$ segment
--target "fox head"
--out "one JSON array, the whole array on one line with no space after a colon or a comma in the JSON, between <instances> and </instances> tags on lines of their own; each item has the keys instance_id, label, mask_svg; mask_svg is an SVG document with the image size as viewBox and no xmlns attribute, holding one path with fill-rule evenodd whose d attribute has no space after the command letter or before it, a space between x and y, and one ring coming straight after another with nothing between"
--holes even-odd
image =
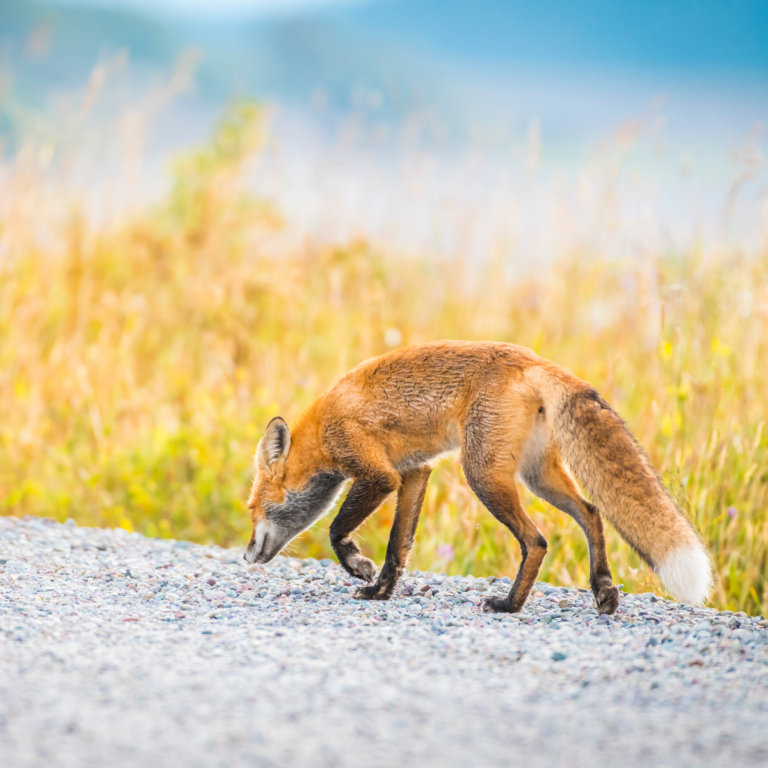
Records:
<instances>
[{"instance_id":1,"label":"fox head","mask_svg":"<svg viewBox=\"0 0 768 768\"><path fill-rule=\"evenodd\" d=\"M253 530L243 558L250 563L266 563L275 557L294 537L308 528L331 508L346 478L338 472L312 468L312 461L306 467L300 466L306 462L291 461L291 433L283 418L277 417L271 421L258 445L255 457L256 472L248 504Z\"/></svg>"}]
</instances>

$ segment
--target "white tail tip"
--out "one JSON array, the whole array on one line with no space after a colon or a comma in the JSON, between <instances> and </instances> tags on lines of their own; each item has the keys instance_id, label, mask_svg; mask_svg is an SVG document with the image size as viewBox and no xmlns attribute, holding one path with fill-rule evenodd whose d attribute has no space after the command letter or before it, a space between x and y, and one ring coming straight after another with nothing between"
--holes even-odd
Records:
<instances>
[{"instance_id":1,"label":"white tail tip","mask_svg":"<svg viewBox=\"0 0 768 768\"><path fill-rule=\"evenodd\" d=\"M702 546L696 545L677 549L668 554L657 570L658 575L667 589L680 600L697 605L703 603L706 599L712 586L711 566L706 553Z\"/></svg>"}]
</instances>

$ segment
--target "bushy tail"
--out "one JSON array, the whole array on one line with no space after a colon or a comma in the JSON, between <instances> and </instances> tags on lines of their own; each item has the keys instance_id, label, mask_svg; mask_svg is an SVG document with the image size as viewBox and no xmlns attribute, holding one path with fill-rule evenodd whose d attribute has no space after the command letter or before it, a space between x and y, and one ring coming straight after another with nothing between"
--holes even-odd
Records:
<instances>
[{"instance_id":1,"label":"bushy tail","mask_svg":"<svg viewBox=\"0 0 768 768\"><path fill-rule=\"evenodd\" d=\"M587 490L602 512L620 534L657 573L666 587L679 599L696 604L703 603L712 585L710 561L698 535L668 493L644 452L631 434L623 421L598 393L577 378L578 386L575 392L572 385L561 388L554 404L552 439L571 470Z\"/></svg>"}]
</instances>

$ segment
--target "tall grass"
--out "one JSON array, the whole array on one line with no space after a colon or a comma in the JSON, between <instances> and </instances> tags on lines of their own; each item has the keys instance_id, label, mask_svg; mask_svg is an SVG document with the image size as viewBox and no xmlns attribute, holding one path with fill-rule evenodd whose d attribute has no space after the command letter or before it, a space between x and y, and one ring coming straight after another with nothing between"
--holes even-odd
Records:
<instances>
[{"instance_id":1,"label":"tall grass","mask_svg":"<svg viewBox=\"0 0 768 768\"><path fill-rule=\"evenodd\" d=\"M526 345L592 382L625 418L712 552L717 574L713 605L763 614L768 606L768 431L768 396L764 380L768 349L768 252L749 255L696 248L641 261L614 261L574 246L568 258L528 277L508 277L506 265L493 260L478 268L462 262L401 259L362 241L274 256L263 255L280 222L270 206L249 196L244 178L262 140L258 111L246 106L229 112L209 145L178 160L167 202L119 227L94 231L76 207L34 208L35 177L20 172L6 177L0 227L0 514L72 517L84 525L119 526L157 536L244 545L250 531L245 506L255 445L270 417L280 413L290 421L339 375L361 360L400 345L438 338L493 339ZM515 573L519 550L511 535L490 517L465 485L456 461L446 461L432 474L411 566L451 572ZM588 584L588 558L584 537L570 518L528 495L524 503L550 543L542 578L565 584ZM663 590L652 572L610 531L609 555L616 580L633 590ZM390 501L359 531L365 551L381 562L394 510ZM326 518L293 544L298 555L330 556Z\"/></svg>"}]
</instances>

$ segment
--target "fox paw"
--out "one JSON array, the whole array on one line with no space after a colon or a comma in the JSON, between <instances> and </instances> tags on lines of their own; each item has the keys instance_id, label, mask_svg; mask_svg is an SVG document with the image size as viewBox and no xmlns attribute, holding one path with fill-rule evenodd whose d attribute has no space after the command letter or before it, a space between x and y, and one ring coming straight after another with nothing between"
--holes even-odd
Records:
<instances>
[{"instance_id":1,"label":"fox paw","mask_svg":"<svg viewBox=\"0 0 768 768\"><path fill-rule=\"evenodd\" d=\"M360 555L357 555L348 559L346 565L347 569L352 575L365 581L371 583L373 582L376 574L376 567L373 561Z\"/></svg>"},{"instance_id":2,"label":"fox paw","mask_svg":"<svg viewBox=\"0 0 768 768\"><path fill-rule=\"evenodd\" d=\"M481 606L481 611L489 613L512 613L517 612L511 606L506 598L490 597L484 600Z\"/></svg>"},{"instance_id":3,"label":"fox paw","mask_svg":"<svg viewBox=\"0 0 768 768\"><path fill-rule=\"evenodd\" d=\"M616 612L619 605L619 591L614 585L600 587L595 597L597 609L599 615L606 614L610 615Z\"/></svg>"},{"instance_id":4,"label":"fox paw","mask_svg":"<svg viewBox=\"0 0 768 768\"><path fill-rule=\"evenodd\" d=\"M353 599L366 600L388 600L391 593L391 588L388 592L386 584L375 583L371 585L358 588L353 595Z\"/></svg>"}]
</instances>

